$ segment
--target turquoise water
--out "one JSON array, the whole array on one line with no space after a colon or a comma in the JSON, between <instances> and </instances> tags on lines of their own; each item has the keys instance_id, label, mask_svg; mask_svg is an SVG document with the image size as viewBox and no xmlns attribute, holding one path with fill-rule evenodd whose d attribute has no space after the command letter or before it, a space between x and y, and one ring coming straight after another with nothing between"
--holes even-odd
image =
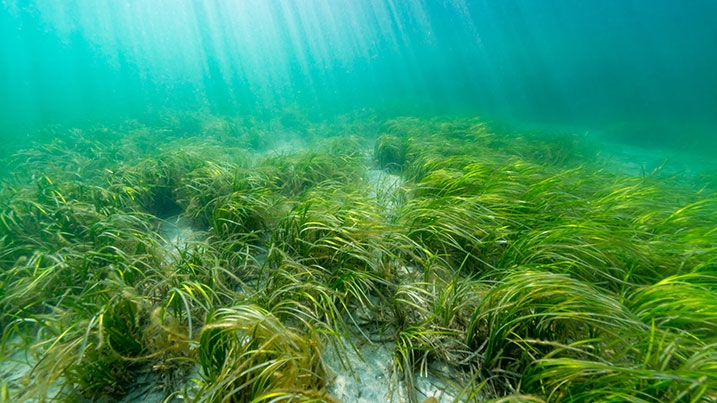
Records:
<instances>
[{"instance_id":1,"label":"turquoise water","mask_svg":"<svg viewBox=\"0 0 717 403\"><path fill-rule=\"evenodd\" d=\"M591 133L639 146L684 148L710 152L716 150L714 136L717 123L717 54L715 50L717 2L708 0L678 1L597 0L493 1L439 0L434 1L246 0L192 1L183 0L123 1L95 0L3 0L0 9L0 126L3 143L22 141L34 130L49 124L120 120L149 116L160 110L204 110L223 115L250 115L265 119L291 111L316 120L351 111L371 109L387 116L402 115L469 114L511 127L537 127Z\"/></svg>"}]
</instances>

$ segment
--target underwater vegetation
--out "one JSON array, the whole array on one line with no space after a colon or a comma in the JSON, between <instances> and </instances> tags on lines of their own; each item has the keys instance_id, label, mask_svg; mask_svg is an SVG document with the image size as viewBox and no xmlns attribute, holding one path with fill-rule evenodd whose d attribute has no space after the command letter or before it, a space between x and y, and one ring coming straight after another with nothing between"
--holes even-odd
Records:
<instances>
[{"instance_id":1,"label":"underwater vegetation","mask_svg":"<svg viewBox=\"0 0 717 403\"><path fill-rule=\"evenodd\" d=\"M353 371L348 356L368 344L388 344L393 350L386 401L420 402L428 398L417 382L430 372L451 386L438 401L591 401L672 402L717 400L717 188L707 179L654 171L636 177L613 168L580 139L495 133L479 119L348 119L327 123L301 123L310 140L283 153L271 130L289 130L217 117L180 116L148 125L133 121L117 127L64 130L58 138L21 149L2 163L7 166L0 189L0 349L2 362L28 369L18 377L0 376L0 401L130 401L154 393L162 401L235 402L342 401L332 393L333 376L324 359L328 353L337 355L348 372ZM179 237L166 229L178 220L189 224L188 234Z\"/></svg>"}]
</instances>

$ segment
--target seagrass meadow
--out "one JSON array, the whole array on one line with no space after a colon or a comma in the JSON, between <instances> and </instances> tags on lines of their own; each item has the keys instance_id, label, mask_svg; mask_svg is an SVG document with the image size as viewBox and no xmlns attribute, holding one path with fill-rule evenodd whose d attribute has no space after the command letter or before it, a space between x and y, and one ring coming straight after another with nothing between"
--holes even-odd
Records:
<instances>
[{"instance_id":1,"label":"seagrass meadow","mask_svg":"<svg viewBox=\"0 0 717 403\"><path fill-rule=\"evenodd\" d=\"M717 401L717 182L714 170L672 172L666 167L639 173L627 172L582 136L501 132L477 118L380 118L371 114L355 114L320 122L280 119L267 122L198 113L175 113L161 119L79 127L52 126L35 144L18 147L5 157L0 198L0 402L58 401L65 402L151 401L242 402L319 402L358 401L335 388L338 371L358 380L362 375L349 358L379 344L389 349L382 401L601 402L694 402ZM420 382L430 376L441 386L429 393ZM330 355L341 364L330 369L325 358Z\"/></svg>"},{"instance_id":2,"label":"seagrass meadow","mask_svg":"<svg viewBox=\"0 0 717 403\"><path fill-rule=\"evenodd\" d=\"M717 28L717 0L69 0L0 0L0 403L88 402L153 403L203 402L210 403L338 402L351 403L553 402L717 402Z\"/></svg>"}]
</instances>

